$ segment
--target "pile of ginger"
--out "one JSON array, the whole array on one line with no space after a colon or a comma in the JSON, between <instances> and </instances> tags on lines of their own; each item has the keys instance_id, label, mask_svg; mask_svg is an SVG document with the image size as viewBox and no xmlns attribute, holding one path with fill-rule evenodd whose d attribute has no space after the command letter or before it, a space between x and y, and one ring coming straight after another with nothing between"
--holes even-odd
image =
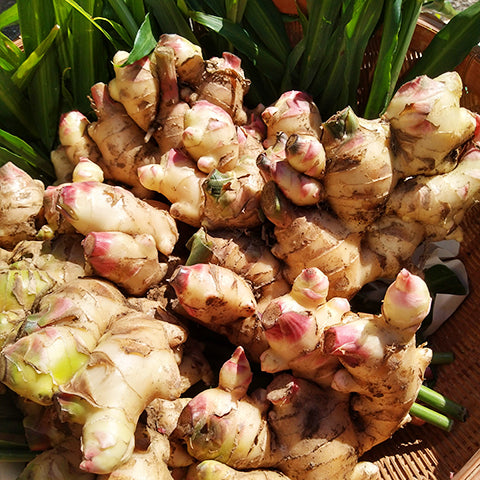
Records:
<instances>
[{"instance_id":1,"label":"pile of ginger","mask_svg":"<svg viewBox=\"0 0 480 480\"><path fill-rule=\"evenodd\" d=\"M51 154L58 181L48 187L9 162L0 169L0 260L2 280L0 379L23 413L28 446L38 453L18 479L44 478L197 480L254 478L378 480L378 468L360 457L407 423L432 353L426 345L417 346L415 334L432 305L428 287L410 260L419 244L446 239L461 239L461 222L480 190L480 116L460 106L462 83L459 75L450 71L434 79L419 77L399 88L381 119L363 120L348 107L324 121L307 92L287 91L272 105L247 108L244 99L250 84L237 57L230 53L205 60L200 49L180 36L164 34L151 55L123 67L128 52L117 52L113 59L115 78L91 87L94 122L78 111L63 113L59 126L59 146ZM379 277L391 280L378 315L353 311L350 302L363 286ZM228 353L218 366L210 349Z\"/></svg>"}]
</instances>

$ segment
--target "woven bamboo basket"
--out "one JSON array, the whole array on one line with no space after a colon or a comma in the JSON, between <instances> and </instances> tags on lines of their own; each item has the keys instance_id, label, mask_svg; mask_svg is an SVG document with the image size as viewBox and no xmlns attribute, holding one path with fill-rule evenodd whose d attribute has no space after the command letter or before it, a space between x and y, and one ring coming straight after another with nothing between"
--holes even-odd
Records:
<instances>
[{"instance_id":1,"label":"woven bamboo basket","mask_svg":"<svg viewBox=\"0 0 480 480\"><path fill-rule=\"evenodd\" d=\"M372 449L364 458L374 462L379 466L383 480L480 480L480 354L480 286L480 202L470 210L463 223L464 238L461 246L460 259L464 262L469 278L469 295L452 317L429 339L429 346L438 351L452 351L455 356L455 363L441 367L435 389L467 407L469 416L465 423L456 422L450 432L444 432L436 427L408 425L394 434L390 440ZM462 78L465 89L460 103L467 108L480 114L480 46L476 46L457 69ZM415 63L434 36L444 24L431 14L421 14L405 60L401 75ZM361 74L358 95L360 105L366 99L380 43L380 37L373 37L366 50ZM302 37L301 26L293 21L287 27L291 42L295 44Z\"/></svg>"},{"instance_id":2,"label":"woven bamboo basket","mask_svg":"<svg viewBox=\"0 0 480 480\"><path fill-rule=\"evenodd\" d=\"M469 276L470 290L469 295L452 317L433 335L429 342L433 349L439 351L453 351L456 359L453 364L441 367L435 389L466 406L470 416L465 423L456 422L451 432L444 432L434 427L409 425L396 433L391 440L377 447L368 453L368 459L375 461L381 469L382 478L386 480L469 480L480 479L480 355L480 323L478 319L480 311L480 206L478 203L469 213L463 224L464 236L460 256L466 267ZM480 47L475 47L457 69L464 82L463 106L480 113ZM404 65L405 71L415 62L443 24L434 17L421 14ZM366 53L359 95L361 101L363 91L367 93L373 63L380 44L374 37Z\"/></svg>"}]
</instances>

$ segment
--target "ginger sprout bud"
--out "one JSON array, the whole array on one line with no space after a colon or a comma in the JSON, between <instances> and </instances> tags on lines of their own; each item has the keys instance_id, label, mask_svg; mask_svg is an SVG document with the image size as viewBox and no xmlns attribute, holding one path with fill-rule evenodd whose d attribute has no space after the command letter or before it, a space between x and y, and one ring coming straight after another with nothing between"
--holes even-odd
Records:
<instances>
[{"instance_id":1,"label":"ginger sprout bud","mask_svg":"<svg viewBox=\"0 0 480 480\"><path fill-rule=\"evenodd\" d=\"M72 182L94 181L103 182L104 178L103 171L99 165L93 162L89 158L82 157L78 163L73 170L72 175Z\"/></svg>"},{"instance_id":2,"label":"ginger sprout bud","mask_svg":"<svg viewBox=\"0 0 480 480\"><path fill-rule=\"evenodd\" d=\"M244 350L242 347L237 347L231 358L224 363L219 372L219 386L223 389L229 392L236 398L240 398L246 395L247 391L252 379L252 372Z\"/></svg>"},{"instance_id":3,"label":"ginger sprout bud","mask_svg":"<svg viewBox=\"0 0 480 480\"><path fill-rule=\"evenodd\" d=\"M319 268L308 268L303 270L299 276L295 280L292 287L292 296L300 303L305 306L317 306L325 303L328 293L329 283L328 278Z\"/></svg>"},{"instance_id":4,"label":"ginger sprout bud","mask_svg":"<svg viewBox=\"0 0 480 480\"><path fill-rule=\"evenodd\" d=\"M410 273L407 269L402 269L397 276L395 281L387 290L382 307L383 314L387 323L400 329L416 330L429 312L431 304L431 297L426 283L419 277Z\"/></svg>"}]
</instances>

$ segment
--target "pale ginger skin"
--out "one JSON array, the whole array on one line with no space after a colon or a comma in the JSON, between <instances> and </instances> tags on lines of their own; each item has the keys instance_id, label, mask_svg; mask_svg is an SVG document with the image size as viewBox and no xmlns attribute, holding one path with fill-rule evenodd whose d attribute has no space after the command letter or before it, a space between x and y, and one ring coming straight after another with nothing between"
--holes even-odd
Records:
<instances>
[{"instance_id":1,"label":"pale ginger skin","mask_svg":"<svg viewBox=\"0 0 480 480\"><path fill-rule=\"evenodd\" d=\"M27 239L33 239L37 232L35 220L43 205L44 184L39 180L34 179L27 173L10 162L0 166L0 246L3 248L12 248L17 242Z\"/></svg>"},{"instance_id":2,"label":"pale ginger skin","mask_svg":"<svg viewBox=\"0 0 480 480\"><path fill-rule=\"evenodd\" d=\"M132 187L140 187L136 170L142 165L159 162L160 153L154 142L145 142L145 133L128 114L122 104L113 100L109 94L107 85L100 82L91 87L92 99L92 106L98 119L88 126L88 133L97 145L101 153L99 164L104 172L104 178L125 184Z\"/></svg>"},{"instance_id":3,"label":"pale ginger skin","mask_svg":"<svg viewBox=\"0 0 480 480\"><path fill-rule=\"evenodd\" d=\"M330 295L349 299L365 284L381 276L382 271L380 259L375 253L363 245L362 233L349 231L335 216L322 209L295 206L285 198L273 182L268 182L262 193L262 210L275 226L274 231L276 241L271 250L276 257L285 262L284 277L291 284L304 268L317 267L330 278Z\"/></svg>"},{"instance_id":4,"label":"pale ginger skin","mask_svg":"<svg viewBox=\"0 0 480 480\"><path fill-rule=\"evenodd\" d=\"M99 232L118 231L128 234L150 234L154 239L158 251L165 255L169 255L173 250L178 239L178 231L175 221L166 208L159 208L137 198L129 191L119 186L112 186L99 182L89 181L62 185L57 190L56 207L60 210L62 215L79 233L86 235L91 232Z\"/></svg>"},{"instance_id":5,"label":"pale ginger skin","mask_svg":"<svg viewBox=\"0 0 480 480\"><path fill-rule=\"evenodd\" d=\"M68 383L62 385L60 393L55 396L62 419L82 424L82 447L83 459L79 467L86 471L101 474L110 472L130 458L134 448L134 435L139 416L148 404L156 397L160 397L173 400L181 395L181 381L178 364L162 324L159 320L152 318L141 313L132 311L116 320L100 340L90 355L88 364L78 371ZM155 369L145 368L149 365L156 365Z\"/></svg>"},{"instance_id":6,"label":"pale ginger skin","mask_svg":"<svg viewBox=\"0 0 480 480\"><path fill-rule=\"evenodd\" d=\"M171 149L162 156L158 164L145 165L138 169L139 182L146 188L163 194L170 202L170 214L175 218L189 225L198 227L202 225L212 229L227 228L253 228L261 223L259 211L260 197L264 182L255 162L256 155L263 150L261 143L245 130L239 128L237 131L240 150L236 165L232 170L222 173L215 169L207 175L200 170L190 155L180 149Z\"/></svg>"},{"instance_id":7,"label":"pale ginger skin","mask_svg":"<svg viewBox=\"0 0 480 480\"><path fill-rule=\"evenodd\" d=\"M67 382L83 364L87 362L91 351L95 348L99 339L108 328L112 319L128 309L126 299L116 287L111 284L92 278L78 278L58 287L41 298L34 312L26 318L22 328L24 334L17 341L4 347L0 360L1 364L2 382L21 396L44 405L51 404L54 396L61 384Z\"/></svg>"},{"instance_id":8,"label":"pale ginger skin","mask_svg":"<svg viewBox=\"0 0 480 480\"><path fill-rule=\"evenodd\" d=\"M153 55L155 67L154 73L158 79L160 90L160 97L156 117L151 129L151 133L157 142L161 156L172 148L179 148L183 146L183 135L185 128L185 117L190 108L188 104L180 99L180 95L176 67L175 52L173 48L159 43L154 50Z\"/></svg>"},{"instance_id":9,"label":"pale ginger skin","mask_svg":"<svg viewBox=\"0 0 480 480\"><path fill-rule=\"evenodd\" d=\"M312 135L300 135L292 132L288 138L285 147L285 154L287 162L297 171L309 176L316 178L322 178L325 172L326 162L326 156L324 146L316 136Z\"/></svg>"},{"instance_id":10,"label":"pale ginger skin","mask_svg":"<svg viewBox=\"0 0 480 480\"><path fill-rule=\"evenodd\" d=\"M337 392L329 393L312 383L286 374L277 377L266 391L256 391L251 396L245 395L252 375L242 349L238 347L232 357L221 369L218 387L200 393L189 402L179 418L178 426L173 436L183 438L191 455L200 461L215 460L223 463L236 470L255 470L265 468L272 468L280 471L290 479L301 478L323 479L332 478L351 479L357 463L355 435L351 426L346 395ZM309 409L315 409L317 421L313 424ZM358 475L358 479L377 478ZM343 426L343 434L335 429ZM299 423L305 427L299 429Z\"/></svg>"},{"instance_id":11,"label":"pale ginger skin","mask_svg":"<svg viewBox=\"0 0 480 480\"><path fill-rule=\"evenodd\" d=\"M480 163L480 116L476 114L476 130L473 138L466 143L455 168L444 174L433 176L420 175L407 180L394 191L387 202L386 209L386 214L395 214L405 222L416 222L424 227L426 237L435 241L456 233L455 231L461 222L466 210L476 201L480 187L480 181L477 174ZM419 207L412 209L414 204ZM448 210L444 206L448 204Z\"/></svg>"},{"instance_id":12,"label":"pale ginger skin","mask_svg":"<svg viewBox=\"0 0 480 480\"><path fill-rule=\"evenodd\" d=\"M220 384L218 388L205 390L190 400L182 412L178 421L177 428L173 433L173 438L183 438L190 454L196 459L201 460L215 459L230 466L240 469L246 469L255 468L261 459L275 457L272 448L272 434L267 425L266 413L268 405L263 395L258 397L246 397L246 393L252 377L250 367L242 348L238 347L230 359L222 367L219 378L225 381L226 385ZM214 429L218 428L219 435L205 435L210 429ZM238 442L237 440L237 435L242 435L243 441ZM270 466L275 463L275 458L271 458L271 462Z\"/></svg>"},{"instance_id":13,"label":"pale ginger skin","mask_svg":"<svg viewBox=\"0 0 480 480\"><path fill-rule=\"evenodd\" d=\"M247 282L227 268L212 264L197 264L190 266L179 266L169 280L181 302L182 307L186 313L202 322L222 325L237 319L247 317L253 314L256 308L256 300Z\"/></svg>"},{"instance_id":14,"label":"pale ginger skin","mask_svg":"<svg viewBox=\"0 0 480 480\"><path fill-rule=\"evenodd\" d=\"M253 360L258 360L259 356L267 347L263 331L257 313L257 304L254 293L245 279L228 268L213 264L204 264L201 263L189 266L179 266L170 279L170 283L174 290L181 308L180 312L206 326L210 329L227 337L231 343L244 346Z\"/></svg>"},{"instance_id":15,"label":"pale ginger skin","mask_svg":"<svg viewBox=\"0 0 480 480\"><path fill-rule=\"evenodd\" d=\"M257 158L257 164L266 182L270 181L274 181L284 194L288 198L296 205L302 206L315 205L324 200L325 196L325 191L323 185L317 179L301 173L291 166L290 162L286 158L286 152L287 136L283 133L278 133L276 142Z\"/></svg>"},{"instance_id":16,"label":"pale ginger skin","mask_svg":"<svg viewBox=\"0 0 480 480\"><path fill-rule=\"evenodd\" d=\"M104 182L104 176L103 171L100 166L96 163L85 157L81 157L79 161L72 171L71 178L72 182L89 181L93 181Z\"/></svg>"},{"instance_id":17,"label":"pale ginger skin","mask_svg":"<svg viewBox=\"0 0 480 480\"><path fill-rule=\"evenodd\" d=\"M232 169L237 163L239 151L238 139L235 126L231 116L224 110L216 105L205 100L200 100L193 105L191 109L186 112L184 117L185 127L183 134L183 144L188 153L193 157L201 171L209 174L214 168L224 172Z\"/></svg>"},{"instance_id":18,"label":"pale ginger skin","mask_svg":"<svg viewBox=\"0 0 480 480\"><path fill-rule=\"evenodd\" d=\"M179 417L185 407L191 399L190 397L181 397L172 401L159 398L154 399L145 409L147 421L146 422L148 428L163 435L168 439L169 445L168 455L166 462L171 471L173 469L187 468L195 462L194 458L190 456L184 444L171 436L177 425Z\"/></svg>"},{"instance_id":19,"label":"pale ginger skin","mask_svg":"<svg viewBox=\"0 0 480 480\"><path fill-rule=\"evenodd\" d=\"M148 234L131 235L121 232L92 232L87 234L82 242L86 259L96 274L108 279L124 289L128 294L142 296L153 286L159 284L166 275L168 267L165 262L161 263L159 257L154 238Z\"/></svg>"},{"instance_id":20,"label":"pale ginger skin","mask_svg":"<svg viewBox=\"0 0 480 480\"><path fill-rule=\"evenodd\" d=\"M321 126L322 120L318 109L309 95L303 92L293 90L283 93L277 101L265 109L261 115L263 120L267 126L267 137L265 141L265 147L267 148L276 142L276 138L279 133L283 133L288 137L292 134L303 136L312 136L318 139L321 135Z\"/></svg>"},{"instance_id":21,"label":"pale ginger skin","mask_svg":"<svg viewBox=\"0 0 480 480\"><path fill-rule=\"evenodd\" d=\"M129 57L129 53L125 51L117 51L112 60L115 76L108 84L108 90L112 99L122 104L128 114L143 131L147 132L156 117L159 99L159 82L152 72L151 60L148 56L144 57L129 65L123 65Z\"/></svg>"},{"instance_id":22,"label":"pale ginger skin","mask_svg":"<svg viewBox=\"0 0 480 480\"><path fill-rule=\"evenodd\" d=\"M181 82L195 86L200 82L204 71L205 65L202 53L201 47L191 42L185 38L177 34L163 34L159 37L158 46L165 46L173 49L175 56L175 66L177 74ZM153 61L156 61L154 56Z\"/></svg>"},{"instance_id":23,"label":"pale ginger skin","mask_svg":"<svg viewBox=\"0 0 480 480\"><path fill-rule=\"evenodd\" d=\"M396 154L395 169L403 174L403 177L420 174L430 175L449 171L455 166L457 157L455 150L464 143L473 135L475 128L475 117L473 113L466 109L459 106L462 90L462 81L460 75L456 72L447 72L433 79L426 76L421 76L403 85L395 94L385 112L384 117L390 122L396 145Z\"/></svg>"},{"instance_id":24,"label":"pale ginger skin","mask_svg":"<svg viewBox=\"0 0 480 480\"><path fill-rule=\"evenodd\" d=\"M327 276L315 268L306 269L295 279L290 292L271 301L261 315L261 322L269 348L263 352L260 358L262 371L274 373L291 369L294 375L311 380L320 385L330 386L334 373L338 370L338 363L336 359L324 353L324 333L327 328L340 322L344 314L350 311L350 305L347 299L335 297L327 301L329 285Z\"/></svg>"},{"instance_id":25,"label":"pale ginger skin","mask_svg":"<svg viewBox=\"0 0 480 480\"><path fill-rule=\"evenodd\" d=\"M109 473L96 476L97 480L127 480L144 479L167 480L173 480L168 468L167 463L170 451L170 447L168 439L165 435L149 428L137 428L136 437L136 446L129 460L119 466ZM147 437L138 439L140 436Z\"/></svg>"},{"instance_id":26,"label":"pale ginger skin","mask_svg":"<svg viewBox=\"0 0 480 480\"><path fill-rule=\"evenodd\" d=\"M202 185L205 195L205 202L201 225L210 230L218 230L224 228L247 229L258 227L262 222L260 211L260 202L262 190L265 183L252 157L247 156L240 159L233 169L224 173L217 170L213 170Z\"/></svg>"},{"instance_id":27,"label":"pale ginger skin","mask_svg":"<svg viewBox=\"0 0 480 480\"><path fill-rule=\"evenodd\" d=\"M77 467L81 458L80 445L78 438L71 437L61 444L57 445L38 454L34 459L29 462L18 477L18 480L43 480L47 478L53 480L63 480L67 478L73 480L95 480L96 476L94 474L82 471Z\"/></svg>"},{"instance_id":28,"label":"pale ginger skin","mask_svg":"<svg viewBox=\"0 0 480 480\"><path fill-rule=\"evenodd\" d=\"M185 480L240 480L244 479L257 480L288 480L287 476L280 472L272 470L256 470L242 471L236 470L223 463L213 460L205 460L189 468L186 475Z\"/></svg>"},{"instance_id":29,"label":"pale ginger skin","mask_svg":"<svg viewBox=\"0 0 480 480\"><path fill-rule=\"evenodd\" d=\"M292 479L379 479L378 469L372 464L357 461L360 455L379 443L387 439L410 419L409 412L423 380L423 374L431 358L431 350L415 344L415 333L429 310L431 301L427 286L420 278L403 269L389 288L385 296L382 316L346 313L323 331L324 339L319 348L326 355L331 355L342 363L337 368L330 388L288 373L278 374L267 387L263 395L258 391L254 394L256 401L246 395L252 376L243 349L238 347L231 359L225 363L220 371L218 388L202 392L191 400L180 416L175 434L184 440L191 455L200 461L215 459L237 469L276 468ZM296 296L306 295L312 304L326 295L322 280L309 285L308 276L297 284ZM245 422L246 410L252 409L252 400L258 409L257 415L248 417L251 422Z\"/></svg>"},{"instance_id":30,"label":"pale ginger skin","mask_svg":"<svg viewBox=\"0 0 480 480\"><path fill-rule=\"evenodd\" d=\"M197 263L213 263L228 268L248 281L251 286L257 301L257 311L262 312L267 304L273 299L287 293L291 287L284 279L282 275L282 266L278 259L272 255L265 243L255 235L251 235L246 232L217 231L209 233L203 228L195 233L189 240L188 245L191 253L185 264L190 265Z\"/></svg>"},{"instance_id":31,"label":"pale ginger skin","mask_svg":"<svg viewBox=\"0 0 480 480\"><path fill-rule=\"evenodd\" d=\"M403 267L423 240L438 241L447 238L462 240L461 223L465 214L478 197L480 189L477 172L480 158L480 141L479 116L476 115L477 126L474 137L466 144L455 168L444 174L433 176L420 175L406 180L398 185L387 202L385 215L377 220L366 234L366 245L382 259L384 276L393 276ZM419 204L422 208L413 208Z\"/></svg>"},{"instance_id":32,"label":"pale ginger skin","mask_svg":"<svg viewBox=\"0 0 480 480\"><path fill-rule=\"evenodd\" d=\"M244 96L248 91L250 84L250 80L246 78L243 70L241 67L241 61L239 57L229 52L224 52L221 57L213 57L205 61L202 80L197 86L195 92L195 101L205 100L219 106L227 112L231 117L236 125L244 125L247 121L247 114L244 107Z\"/></svg>"},{"instance_id":33,"label":"pale ginger skin","mask_svg":"<svg viewBox=\"0 0 480 480\"><path fill-rule=\"evenodd\" d=\"M72 168L79 162L81 158L87 158L96 163L100 162L101 158L101 153L97 145L88 133L90 122L84 114L76 110L64 113L60 118L58 133L60 144L63 148Z\"/></svg>"},{"instance_id":34,"label":"pale ginger skin","mask_svg":"<svg viewBox=\"0 0 480 480\"><path fill-rule=\"evenodd\" d=\"M387 290L382 308L382 315L374 317L362 315L356 318L344 317L344 324L334 326L327 330L325 337L326 351L337 357L344 367L335 374L331 387L338 391L359 394L352 399L351 408L363 418L363 428L359 435L361 440L360 454L388 438L401 426L410 420L409 411L418 394L426 367L430 364L432 351L424 346L415 347L415 333L430 310L431 300L427 286L421 279L403 269ZM380 383L376 375L383 379Z\"/></svg>"},{"instance_id":35,"label":"pale ginger skin","mask_svg":"<svg viewBox=\"0 0 480 480\"><path fill-rule=\"evenodd\" d=\"M161 157L159 163L142 166L138 170L139 181L145 188L161 193L171 202L170 213L176 219L193 226L200 226L203 214L202 206L205 201L202 185L208 175L199 170L195 162L180 149L171 149Z\"/></svg>"},{"instance_id":36,"label":"pale ginger skin","mask_svg":"<svg viewBox=\"0 0 480 480\"><path fill-rule=\"evenodd\" d=\"M6 255L5 263L0 269L0 311L7 315L4 319L7 323L3 325L3 332L8 338L9 324L16 328L17 320L21 319L41 296L56 286L66 283L91 273L90 269L85 262L81 245L81 236L75 235L65 235L49 240L27 240L21 241Z\"/></svg>"},{"instance_id":37,"label":"pale ginger skin","mask_svg":"<svg viewBox=\"0 0 480 480\"><path fill-rule=\"evenodd\" d=\"M322 143L325 149L327 164L324 177L325 197L333 210L345 226L352 232L362 232L382 214L382 208L392 191L398 179L394 169L394 157L390 143L390 126L385 120L367 120L357 117L351 108L348 107L330 118L323 125Z\"/></svg>"}]
</instances>

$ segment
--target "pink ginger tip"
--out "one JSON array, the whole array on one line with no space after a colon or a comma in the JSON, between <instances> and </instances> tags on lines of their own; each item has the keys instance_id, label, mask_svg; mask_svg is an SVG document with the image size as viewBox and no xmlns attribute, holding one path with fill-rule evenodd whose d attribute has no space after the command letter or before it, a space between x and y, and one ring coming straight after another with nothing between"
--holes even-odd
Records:
<instances>
[{"instance_id":1,"label":"pink ginger tip","mask_svg":"<svg viewBox=\"0 0 480 480\"><path fill-rule=\"evenodd\" d=\"M307 333L310 329L313 320L311 316L306 313L290 312L285 312L278 317L274 325L265 331L265 334L268 342L273 345L274 343L287 342L293 344L298 343Z\"/></svg>"},{"instance_id":2,"label":"pink ginger tip","mask_svg":"<svg viewBox=\"0 0 480 480\"><path fill-rule=\"evenodd\" d=\"M244 350L242 347L237 347L231 358L224 363L219 372L219 386L227 391L232 391L236 390L242 396L246 393L252 379L252 372Z\"/></svg>"},{"instance_id":3,"label":"pink ginger tip","mask_svg":"<svg viewBox=\"0 0 480 480\"><path fill-rule=\"evenodd\" d=\"M356 322L351 323L343 324L330 327L325 333L325 353L335 356L340 357L350 365L354 366L359 364L371 355L367 348L364 348L364 338L363 325Z\"/></svg>"},{"instance_id":4,"label":"pink ginger tip","mask_svg":"<svg viewBox=\"0 0 480 480\"><path fill-rule=\"evenodd\" d=\"M397 276L395 282L391 284L386 293L383 304L382 310L387 322L399 328L417 329L430 310L431 302L430 293L426 284L419 276L414 275L405 269L402 269Z\"/></svg>"}]
</instances>

